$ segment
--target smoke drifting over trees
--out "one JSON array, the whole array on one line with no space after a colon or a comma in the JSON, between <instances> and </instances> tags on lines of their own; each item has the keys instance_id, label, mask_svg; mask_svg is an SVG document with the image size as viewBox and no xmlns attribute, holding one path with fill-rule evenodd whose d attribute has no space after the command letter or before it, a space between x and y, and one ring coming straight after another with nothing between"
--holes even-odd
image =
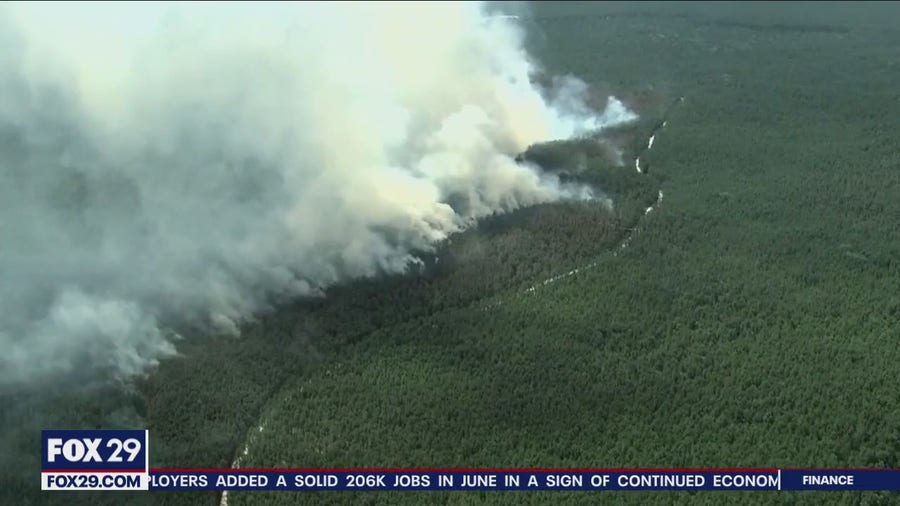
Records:
<instances>
[{"instance_id":1,"label":"smoke drifting over trees","mask_svg":"<svg viewBox=\"0 0 900 506\"><path fill-rule=\"evenodd\" d=\"M88 367L130 376L174 351L172 329L183 323L235 334L241 321L280 298L313 294L341 280L403 270L418 262L412 251L422 251L485 216L543 202L594 197L588 188L564 183L513 159L534 142L571 137L634 119L634 115L611 96L606 111L591 111L585 104L586 86L572 77L545 94L531 83L536 68L522 47L523 34L512 19L487 15L479 4L372 5L220 4L163 5L151 4L10 4L0 7L0 348L0 384L16 384Z\"/></svg>"}]
</instances>

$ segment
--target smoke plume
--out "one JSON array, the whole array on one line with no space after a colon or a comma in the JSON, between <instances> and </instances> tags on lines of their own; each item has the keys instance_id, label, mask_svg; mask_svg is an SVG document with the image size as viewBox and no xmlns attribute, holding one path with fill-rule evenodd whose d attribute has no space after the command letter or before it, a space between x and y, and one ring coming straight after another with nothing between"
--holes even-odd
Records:
<instances>
[{"instance_id":1,"label":"smoke plume","mask_svg":"<svg viewBox=\"0 0 900 506\"><path fill-rule=\"evenodd\" d=\"M130 376L173 352L173 322L202 325L216 332L236 332L241 322L281 298L320 293L323 288L345 279L402 271L418 261L411 252L426 249L484 216L544 202L593 197L587 188L569 185L512 159L534 142L576 136L635 118L612 96L605 111L590 111L584 103L585 84L571 77L546 96L529 79L537 69L523 49L523 34L512 18L488 15L480 4L237 4L82 3L0 5L0 350L0 384L10 385L94 367Z\"/></svg>"}]
</instances>

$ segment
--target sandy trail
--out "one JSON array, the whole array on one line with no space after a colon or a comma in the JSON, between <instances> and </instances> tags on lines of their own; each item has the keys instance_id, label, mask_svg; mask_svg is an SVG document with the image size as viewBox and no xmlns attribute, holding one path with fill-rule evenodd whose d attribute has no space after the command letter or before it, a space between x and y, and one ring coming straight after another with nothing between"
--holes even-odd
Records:
<instances>
[{"instance_id":1,"label":"sandy trail","mask_svg":"<svg viewBox=\"0 0 900 506\"><path fill-rule=\"evenodd\" d=\"M684 102L683 96L675 100L664 113L662 121L651 133L648 139L646 149L634 159L635 168L638 173L644 173L641 163L641 156L652 148L658 133L667 126L669 116L676 106ZM523 294L534 294L537 288L548 285L592 268L598 265L599 261L594 261L590 263L576 268L569 271L546 279L526 289ZM619 244L611 254L616 257L620 251L625 249L630 245L633 238L641 231L640 221ZM644 216L649 214L659 207L662 203L664 195L663 191L659 189L656 201L650 206L645 209ZM502 304L497 302L489 307L491 307Z\"/></svg>"},{"instance_id":2,"label":"sandy trail","mask_svg":"<svg viewBox=\"0 0 900 506\"><path fill-rule=\"evenodd\" d=\"M575 275L595 267L599 264L599 259L595 261L543 280L526 289L517 295L531 295L536 293L538 288L546 286L558 281ZM652 131L647 142L647 147L644 152L651 149L659 132L667 126L667 118L675 106L683 102L684 97L679 97L669 108L665 113L663 121ZM618 256L619 252L629 247L633 238L641 232L640 220L637 225L631 229L630 233L624 238L612 252L612 256ZM233 462L232 469L240 469L241 460L249 454L250 437L248 436L242 450ZM655 203L644 210L644 217L661 206L664 196L663 191L659 189ZM227 506L228 500L228 492L224 491L221 496L219 506ZM489 310L502 304L502 299L483 307L482 310ZM634 159L637 172L642 173L640 162L640 154ZM260 423L257 427L257 432L262 433L265 427L265 423Z\"/></svg>"}]
</instances>

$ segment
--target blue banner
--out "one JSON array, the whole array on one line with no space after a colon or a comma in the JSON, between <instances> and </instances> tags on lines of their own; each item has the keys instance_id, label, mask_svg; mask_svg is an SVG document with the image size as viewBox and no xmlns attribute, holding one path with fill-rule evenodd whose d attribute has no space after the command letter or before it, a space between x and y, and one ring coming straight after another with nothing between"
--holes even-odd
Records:
<instances>
[{"instance_id":1,"label":"blue banner","mask_svg":"<svg viewBox=\"0 0 900 506\"><path fill-rule=\"evenodd\" d=\"M883 470L863 469L856 470L744 469L570 469L539 470L519 469L494 470L434 469L367 469L359 470L297 469L169 470L159 469L150 471L150 490L263 491L502 491L622 491L757 490L761 491L794 490L900 490L900 469Z\"/></svg>"},{"instance_id":2,"label":"blue banner","mask_svg":"<svg viewBox=\"0 0 900 506\"><path fill-rule=\"evenodd\" d=\"M890 490L895 491L900 490L900 469L807 469L786 469L781 472L782 490L829 490L836 491L859 490Z\"/></svg>"},{"instance_id":3,"label":"blue banner","mask_svg":"<svg viewBox=\"0 0 900 506\"><path fill-rule=\"evenodd\" d=\"M149 469L148 430L42 430L42 490L158 490L181 491L549 491L672 491L737 490L900 491L900 469L797 469L755 468L683 469L373 469Z\"/></svg>"}]
</instances>

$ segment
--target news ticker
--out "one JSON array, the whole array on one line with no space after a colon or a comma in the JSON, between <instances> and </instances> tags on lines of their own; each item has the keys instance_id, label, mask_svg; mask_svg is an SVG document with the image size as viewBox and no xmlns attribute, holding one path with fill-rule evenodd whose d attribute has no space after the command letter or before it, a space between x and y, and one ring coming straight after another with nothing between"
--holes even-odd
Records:
<instances>
[{"instance_id":1,"label":"news ticker","mask_svg":"<svg viewBox=\"0 0 900 506\"><path fill-rule=\"evenodd\" d=\"M42 490L147 490L192 491L458 491L697 491L705 490L766 491L900 491L900 469L788 469L766 468L678 469L449 469L153 469L149 467L148 434L144 430L126 431L58 431L44 430L42 436Z\"/></svg>"}]
</instances>

